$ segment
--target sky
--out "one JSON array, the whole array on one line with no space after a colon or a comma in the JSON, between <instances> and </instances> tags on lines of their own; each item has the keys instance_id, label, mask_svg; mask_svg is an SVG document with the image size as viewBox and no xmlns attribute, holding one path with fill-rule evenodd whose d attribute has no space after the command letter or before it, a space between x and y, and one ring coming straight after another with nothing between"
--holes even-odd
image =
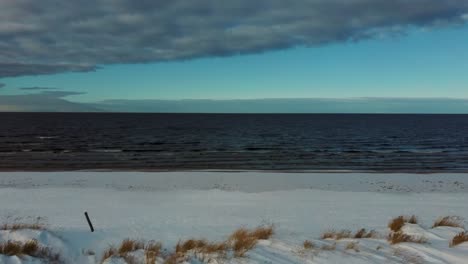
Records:
<instances>
[{"instance_id":1,"label":"sky","mask_svg":"<svg viewBox=\"0 0 468 264\"><path fill-rule=\"evenodd\" d=\"M468 113L468 2L461 0L395 0L296 0L288 1L272 0L219 2L210 0L190 1L136 1L128 0L66 1L2 0L0 4L0 111L113 111L136 112L308 112L431 113Z\"/></svg>"}]
</instances>

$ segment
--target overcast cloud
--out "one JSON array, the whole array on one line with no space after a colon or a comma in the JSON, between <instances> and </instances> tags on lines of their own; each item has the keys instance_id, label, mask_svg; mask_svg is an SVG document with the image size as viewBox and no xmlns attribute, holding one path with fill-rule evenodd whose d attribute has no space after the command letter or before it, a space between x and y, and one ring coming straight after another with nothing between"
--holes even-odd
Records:
<instances>
[{"instance_id":1,"label":"overcast cloud","mask_svg":"<svg viewBox=\"0 0 468 264\"><path fill-rule=\"evenodd\" d=\"M468 18L468 1L464 0L292 0L244 0L228 1L206 0L189 1L183 0L83 0L79 1L33 0L1 0L0 5L0 77L47 74L71 71L94 71L101 65L120 63L141 63L215 56L227 56L300 46L311 46L351 40L355 41L385 34L403 33L409 26L420 27L444 26L465 23Z\"/></svg>"}]
</instances>

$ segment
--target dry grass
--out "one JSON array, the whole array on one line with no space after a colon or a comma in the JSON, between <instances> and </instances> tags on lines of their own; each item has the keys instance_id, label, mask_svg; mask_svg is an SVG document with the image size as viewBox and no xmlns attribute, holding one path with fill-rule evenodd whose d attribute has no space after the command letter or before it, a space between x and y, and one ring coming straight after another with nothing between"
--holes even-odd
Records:
<instances>
[{"instance_id":1,"label":"dry grass","mask_svg":"<svg viewBox=\"0 0 468 264\"><path fill-rule=\"evenodd\" d=\"M350 242L346 245L345 249L348 250L355 250L353 251L358 252L360 251L359 249L358 242Z\"/></svg>"},{"instance_id":2,"label":"dry grass","mask_svg":"<svg viewBox=\"0 0 468 264\"><path fill-rule=\"evenodd\" d=\"M117 249L115 247L111 246L109 248L104 251L101 261L101 263L105 261L107 259L113 256L117 256L118 255L117 253Z\"/></svg>"},{"instance_id":3,"label":"dry grass","mask_svg":"<svg viewBox=\"0 0 468 264\"><path fill-rule=\"evenodd\" d=\"M175 247L174 252L165 258L165 264L175 264L187 259L191 256L198 258L213 257L225 257L228 251L232 250L234 257L242 257L257 244L259 240L264 240L268 239L274 234L274 230L273 226L263 226L250 230L245 228L241 228L232 233L227 241L219 242L212 242L202 239L191 239L184 241L179 241ZM162 244L153 242L146 243L140 240L124 239L119 247L110 246L103 254L101 263L107 259L115 256L123 258L129 263L133 263L131 252L138 250L145 250L145 264L155 264L157 259L161 254Z\"/></svg>"},{"instance_id":4,"label":"dry grass","mask_svg":"<svg viewBox=\"0 0 468 264\"><path fill-rule=\"evenodd\" d=\"M224 256L226 252L229 248L227 242L218 242L220 243L213 242L209 242L205 240L197 240L191 239L184 242L179 241L179 242L176 246L175 253L181 256L185 255L187 252L192 251L195 253L212 254L218 254Z\"/></svg>"},{"instance_id":5,"label":"dry grass","mask_svg":"<svg viewBox=\"0 0 468 264\"><path fill-rule=\"evenodd\" d=\"M270 226L265 226L259 227L255 229L251 232L251 236L252 236L259 240L268 240L274 233L274 228L271 224Z\"/></svg>"},{"instance_id":6,"label":"dry grass","mask_svg":"<svg viewBox=\"0 0 468 264\"><path fill-rule=\"evenodd\" d=\"M11 224L3 224L0 228L0 230L10 230L14 231L24 229L40 230L44 230L45 229L45 225L40 223L15 223Z\"/></svg>"},{"instance_id":7,"label":"dry grass","mask_svg":"<svg viewBox=\"0 0 468 264\"><path fill-rule=\"evenodd\" d=\"M372 230L368 232L367 231L366 229L362 228L355 233L354 238L358 239L365 238L378 238L379 235L378 234L375 230Z\"/></svg>"},{"instance_id":8,"label":"dry grass","mask_svg":"<svg viewBox=\"0 0 468 264\"><path fill-rule=\"evenodd\" d=\"M31 256L35 254L39 249L39 246L37 240L30 240L28 241L22 245L22 254Z\"/></svg>"},{"instance_id":9,"label":"dry grass","mask_svg":"<svg viewBox=\"0 0 468 264\"><path fill-rule=\"evenodd\" d=\"M164 264L177 264L179 259L178 255L175 253L174 253L170 255L165 259Z\"/></svg>"},{"instance_id":10,"label":"dry grass","mask_svg":"<svg viewBox=\"0 0 468 264\"><path fill-rule=\"evenodd\" d=\"M408 235L401 231L397 231L399 232L394 232L390 233L387 239L388 240L390 244L396 244L405 242L418 243L427 243L427 239L424 237L419 237Z\"/></svg>"},{"instance_id":11,"label":"dry grass","mask_svg":"<svg viewBox=\"0 0 468 264\"><path fill-rule=\"evenodd\" d=\"M454 237L450 243L450 247L452 247L456 246L465 242L468 242L468 231L465 231L458 234Z\"/></svg>"},{"instance_id":12,"label":"dry grass","mask_svg":"<svg viewBox=\"0 0 468 264\"><path fill-rule=\"evenodd\" d=\"M165 258L164 264L173 264L180 263L188 259L190 253L195 254L195 257L203 261L208 255L212 255L216 254L216 257L225 257L226 253L229 249L229 245L225 242L216 243L203 240L190 239L185 241L179 241L177 244L174 252ZM145 263L149 264L150 262ZM154 262L150 263L153 264Z\"/></svg>"},{"instance_id":13,"label":"dry grass","mask_svg":"<svg viewBox=\"0 0 468 264\"><path fill-rule=\"evenodd\" d=\"M416 224L419 222L417 217L414 215L410 216L399 216L395 218L394 218L388 223L388 227L394 232L397 232L401 230L401 229L405 224L406 223Z\"/></svg>"},{"instance_id":14,"label":"dry grass","mask_svg":"<svg viewBox=\"0 0 468 264\"><path fill-rule=\"evenodd\" d=\"M308 240L305 240L303 243L303 248L307 250L312 249L316 247L314 243Z\"/></svg>"},{"instance_id":15,"label":"dry grass","mask_svg":"<svg viewBox=\"0 0 468 264\"><path fill-rule=\"evenodd\" d=\"M124 259L129 264L137 263L137 261L131 253L138 250L144 250L145 260L144 264L153 264L157 262L158 257L162 256L162 244L154 241L150 241L146 243L141 240L124 239L118 247L111 246L106 250L104 252L101 261L102 264L106 259L113 257L119 257ZM174 252L166 257L164 263L170 264L173 263L177 263L188 258L188 253L217 254L218 257L223 257L230 248L227 242L214 243L203 240L190 239L186 241L179 241L176 246Z\"/></svg>"},{"instance_id":16,"label":"dry grass","mask_svg":"<svg viewBox=\"0 0 468 264\"><path fill-rule=\"evenodd\" d=\"M346 230L337 231L333 230L329 230L322 234L321 238L324 239L333 239L338 240L352 237L351 232L352 231Z\"/></svg>"},{"instance_id":17,"label":"dry grass","mask_svg":"<svg viewBox=\"0 0 468 264\"><path fill-rule=\"evenodd\" d=\"M155 264L156 262L157 257L161 254L162 244L157 242L151 241L147 243L144 248L145 252L145 264Z\"/></svg>"},{"instance_id":18,"label":"dry grass","mask_svg":"<svg viewBox=\"0 0 468 264\"><path fill-rule=\"evenodd\" d=\"M5 223L0 226L0 230L10 230L14 231L24 229L41 230L45 230L46 226L43 221L45 220L41 217L37 217L29 223L25 222L19 222L22 220L19 218L14 220L14 222L9 224Z\"/></svg>"},{"instance_id":19,"label":"dry grass","mask_svg":"<svg viewBox=\"0 0 468 264\"><path fill-rule=\"evenodd\" d=\"M228 244L230 244L234 253L235 257L242 257L257 244L258 240L266 240L270 238L274 233L274 226L263 226L257 228L253 230L249 230L244 228L241 228L232 233L228 240Z\"/></svg>"},{"instance_id":20,"label":"dry grass","mask_svg":"<svg viewBox=\"0 0 468 264\"><path fill-rule=\"evenodd\" d=\"M16 256L20 257L25 256L29 256L41 259L47 261L47 263L61 263L63 262L60 255L52 252L49 248L40 246L37 240L30 240L24 243L13 241L8 241L4 243L0 243L0 254L11 256Z\"/></svg>"},{"instance_id":21,"label":"dry grass","mask_svg":"<svg viewBox=\"0 0 468 264\"><path fill-rule=\"evenodd\" d=\"M433 225L432 228L443 226L453 227L464 228L463 224L462 223L463 219L461 217L455 216L445 216L447 217L442 217L436 220Z\"/></svg>"},{"instance_id":22,"label":"dry grass","mask_svg":"<svg viewBox=\"0 0 468 264\"><path fill-rule=\"evenodd\" d=\"M176 246L176 248L175 252L179 254L184 254L188 252L189 251L201 248L202 248L208 243L204 240L197 240L191 239L184 242L180 241L178 243Z\"/></svg>"},{"instance_id":23,"label":"dry grass","mask_svg":"<svg viewBox=\"0 0 468 264\"><path fill-rule=\"evenodd\" d=\"M419 220L417 216L413 215L412 216L408 218L408 223L414 224L418 224L419 222Z\"/></svg>"},{"instance_id":24,"label":"dry grass","mask_svg":"<svg viewBox=\"0 0 468 264\"><path fill-rule=\"evenodd\" d=\"M144 242L139 240L126 239L124 240L123 240L119 248L118 249L118 254L123 255L127 254L127 253L135 251L140 249L144 249L145 248L145 244Z\"/></svg>"},{"instance_id":25,"label":"dry grass","mask_svg":"<svg viewBox=\"0 0 468 264\"><path fill-rule=\"evenodd\" d=\"M351 231L347 230L339 230L341 231L330 230L325 232L321 235L321 239L333 239L338 240L350 238L354 238L358 239L365 238L376 238L378 237L378 233L374 230L369 231L368 233L366 229L360 229L353 235Z\"/></svg>"},{"instance_id":26,"label":"dry grass","mask_svg":"<svg viewBox=\"0 0 468 264\"><path fill-rule=\"evenodd\" d=\"M111 246L106 250L104 252L101 261L101 263L107 259L113 257L120 257L124 259L127 263L131 264L136 262L135 258L128 254L138 250L144 250L145 254L145 264L153 264L156 262L156 258L161 254L162 245L153 241L146 243L142 240L124 239L118 248Z\"/></svg>"},{"instance_id":27,"label":"dry grass","mask_svg":"<svg viewBox=\"0 0 468 264\"><path fill-rule=\"evenodd\" d=\"M232 246L232 248L236 257L242 257L257 244L258 240L256 237L252 236L250 231L246 229L242 228L241 228L237 230L230 236L229 240Z\"/></svg>"},{"instance_id":28,"label":"dry grass","mask_svg":"<svg viewBox=\"0 0 468 264\"><path fill-rule=\"evenodd\" d=\"M182 259L187 258L187 253L194 253L196 254L201 253L201 258L208 257L205 255L216 255L216 257L225 257L228 251L232 250L234 257L244 257L248 251L255 247L259 240L265 240L270 238L274 234L274 230L273 226L262 226L251 230L244 228L238 229L230 235L227 241L219 242L209 242L205 240L190 239L185 241L179 241L176 246L174 253L166 258L165 263L169 264L178 262Z\"/></svg>"},{"instance_id":29,"label":"dry grass","mask_svg":"<svg viewBox=\"0 0 468 264\"><path fill-rule=\"evenodd\" d=\"M145 264L154 264L156 263L157 255L150 251L145 251Z\"/></svg>"},{"instance_id":30,"label":"dry grass","mask_svg":"<svg viewBox=\"0 0 468 264\"><path fill-rule=\"evenodd\" d=\"M397 232L401 230L401 229L404 225L406 222L404 218L404 216L400 216L390 220L388 226L393 232Z\"/></svg>"},{"instance_id":31,"label":"dry grass","mask_svg":"<svg viewBox=\"0 0 468 264\"><path fill-rule=\"evenodd\" d=\"M364 237L367 233L366 229L363 228L359 230L355 233L354 238L359 239Z\"/></svg>"},{"instance_id":32,"label":"dry grass","mask_svg":"<svg viewBox=\"0 0 468 264\"><path fill-rule=\"evenodd\" d=\"M0 246L0 254L11 256L19 256L24 255L23 252L23 248L21 243L20 242L12 241L7 241L6 243L2 243Z\"/></svg>"},{"instance_id":33,"label":"dry grass","mask_svg":"<svg viewBox=\"0 0 468 264\"><path fill-rule=\"evenodd\" d=\"M200 250L201 253L210 254L214 254L225 255L226 252L229 248L227 242L222 242L216 243L216 242L214 243L208 243L202 248Z\"/></svg>"},{"instance_id":34,"label":"dry grass","mask_svg":"<svg viewBox=\"0 0 468 264\"><path fill-rule=\"evenodd\" d=\"M184 241L179 241L175 247L174 252L165 258L164 263L169 264L174 264L179 263L193 257L201 259L214 257L217 258L222 258L226 257L228 251L232 251L235 257L242 257L257 244L259 240L264 240L268 239L274 234L274 230L273 226L262 226L251 230L245 228L241 228L232 233L227 241L219 242L212 242L202 239L191 239ZM145 264L154 264L158 256L161 256L162 244L153 242L146 244L142 241L126 239L121 243L120 247L116 248L111 246L104 252L102 261L113 256L123 257L128 262L126 257L130 257L129 253L136 250L145 249Z\"/></svg>"}]
</instances>

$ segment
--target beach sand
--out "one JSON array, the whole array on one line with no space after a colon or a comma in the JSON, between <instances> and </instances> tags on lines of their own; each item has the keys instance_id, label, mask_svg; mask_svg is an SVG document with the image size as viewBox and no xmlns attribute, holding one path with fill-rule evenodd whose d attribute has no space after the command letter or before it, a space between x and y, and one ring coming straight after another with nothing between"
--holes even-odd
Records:
<instances>
[{"instance_id":1,"label":"beach sand","mask_svg":"<svg viewBox=\"0 0 468 264\"><path fill-rule=\"evenodd\" d=\"M212 241L224 241L238 227L252 228L262 225L274 225L275 234L268 240L262 240L242 258L212 259L210 263L468 263L468 243L449 248L449 241L464 228L444 227L431 228L435 220L442 216L458 216L468 220L468 178L466 174L396 174L374 173L317 173L225 172L206 171L190 172L0 172L0 213L3 223L36 221L37 216L42 218L47 230L0 230L0 241L37 239L43 245L57 249L68 263L100 263L102 252L112 244L116 245L126 238L160 241L169 255L178 241L193 238L206 239ZM390 231L387 226L389 220L400 215L417 215L419 224L406 224L402 231L416 237L424 237L428 243L404 243L391 245L385 240ZM354 232L362 228L376 231L380 236L367 239L348 238L336 241L332 239L320 239L325 231L346 229ZM0 254L0 263L42 263L37 259L27 257L22 259ZM86 210L89 214L96 231L91 233L84 216ZM305 250L302 245L306 239L314 243L318 248ZM121 258L111 258L105 263L126 263ZM352 242L357 242L358 251L345 248ZM335 244L336 248L332 250L321 250L321 246ZM193 255L186 263L203 263ZM90 250L96 254L87 254Z\"/></svg>"}]
</instances>

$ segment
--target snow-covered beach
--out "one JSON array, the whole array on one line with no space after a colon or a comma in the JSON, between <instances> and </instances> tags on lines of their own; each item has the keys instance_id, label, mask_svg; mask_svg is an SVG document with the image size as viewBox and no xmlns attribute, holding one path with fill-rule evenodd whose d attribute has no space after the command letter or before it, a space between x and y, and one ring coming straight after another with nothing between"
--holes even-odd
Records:
<instances>
[{"instance_id":1,"label":"snow-covered beach","mask_svg":"<svg viewBox=\"0 0 468 264\"><path fill-rule=\"evenodd\" d=\"M116 245L126 238L160 241L169 253L178 241L194 238L223 241L235 230L240 227L252 228L262 225L274 224L275 233L269 240L261 241L242 258L224 259L228 263L410 263L468 263L468 243L449 248L450 239L464 229L453 227L443 227L431 228L434 221L441 216L459 216L468 220L468 176L460 174L315 173L229 172L201 171L195 172L0 172L0 213L3 223L35 221L36 217L43 217L47 230L0 230L0 241L36 239L45 245L56 248L69 263L100 263L102 252L112 244ZM406 243L391 245L385 240L389 232L387 225L389 220L400 215L415 215L419 217L419 224L406 224L402 229L407 233L427 238L428 244ZM364 239L322 240L321 236L325 231L347 229L354 232L362 228L377 231L381 237ZM0 263L41 263L28 258L22 260L15 257L1 256ZM87 210L96 230L91 234L83 214ZM304 250L302 244L306 239L318 245L317 249ZM358 242L359 252L344 248L352 241ZM337 242L335 250L320 250L321 245L332 245ZM92 250L96 255L83 254ZM108 263L121 263L114 259Z\"/></svg>"}]
</instances>

